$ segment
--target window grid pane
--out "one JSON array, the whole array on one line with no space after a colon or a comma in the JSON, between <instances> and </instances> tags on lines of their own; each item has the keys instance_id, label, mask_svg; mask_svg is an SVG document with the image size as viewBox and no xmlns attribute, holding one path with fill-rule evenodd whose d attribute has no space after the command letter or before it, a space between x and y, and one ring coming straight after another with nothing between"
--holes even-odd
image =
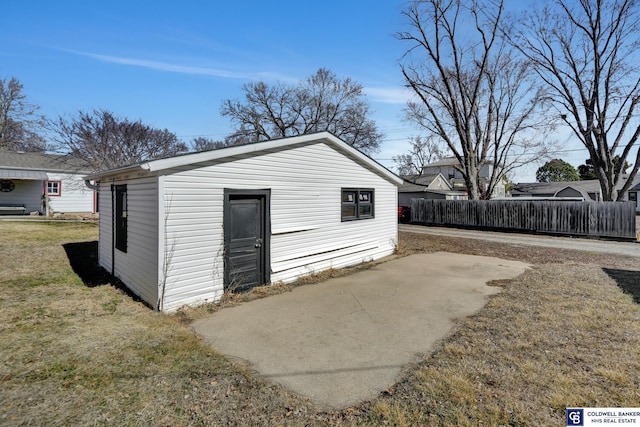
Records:
<instances>
[{"instance_id":1,"label":"window grid pane","mask_svg":"<svg viewBox=\"0 0 640 427\"><path fill-rule=\"evenodd\" d=\"M370 189L342 189L341 192L341 215L342 221L346 221L364 219L374 218L374 190Z\"/></svg>"},{"instance_id":2,"label":"window grid pane","mask_svg":"<svg viewBox=\"0 0 640 427\"><path fill-rule=\"evenodd\" d=\"M47 184L47 194L50 195L60 195L60 182L58 181L48 181Z\"/></svg>"},{"instance_id":3,"label":"window grid pane","mask_svg":"<svg viewBox=\"0 0 640 427\"><path fill-rule=\"evenodd\" d=\"M343 205L342 208L342 218L355 218L356 216L356 209L355 205Z\"/></svg>"},{"instance_id":4,"label":"window grid pane","mask_svg":"<svg viewBox=\"0 0 640 427\"><path fill-rule=\"evenodd\" d=\"M356 197L356 192L352 191L343 191L342 194L342 202L345 203L355 203Z\"/></svg>"},{"instance_id":5,"label":"window grid pane","mask_svg":"<svg viewBox=\"0 0 640 427\"><path fill-rule=\"evenodd\" d=\"M359 217L363 218L364 217L371 217L372 215L372 206L369 204L359 205Z\"/></svg>"}]
</instances>

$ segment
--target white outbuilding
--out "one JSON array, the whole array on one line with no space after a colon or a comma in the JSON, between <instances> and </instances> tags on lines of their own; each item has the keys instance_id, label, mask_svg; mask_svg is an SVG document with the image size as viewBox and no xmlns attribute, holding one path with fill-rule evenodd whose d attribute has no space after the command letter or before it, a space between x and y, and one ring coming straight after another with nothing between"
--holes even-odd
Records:
<instances>
[{"instance_id":1,"label":"white outbuilding","mask_svg":"<svg viewBox=\"0 0 640 427\"><path fill-rule=\"evenodd\" d=\"M403 181L377 162L333 135L325 132L154 160L90 175L85 179L97 181L100 211L99 264L118 278L131 290L151 306L161 311L172 311L184 305L195 305L219 300L225 291L240 292L262 284L293 281L297 278L331 268L339 268L385 257L393 253L397 243L397 188Z\"/></svg>"},{"instance_id":2,"label":"white outbuilding","mask_svg":"<svg viewBox=\"0 0 640 427\"><path fill-rule=\"evenodd\" d=\"M83 177L92 170L87 163L70 155L60 155L35 152L15 152L0 150L0 215L5 214L17 215L32 214L53 215L57 213L69 213L90 214L95 213L96 205L95 193L85 185Z\"/></svg>"}]
</instances>

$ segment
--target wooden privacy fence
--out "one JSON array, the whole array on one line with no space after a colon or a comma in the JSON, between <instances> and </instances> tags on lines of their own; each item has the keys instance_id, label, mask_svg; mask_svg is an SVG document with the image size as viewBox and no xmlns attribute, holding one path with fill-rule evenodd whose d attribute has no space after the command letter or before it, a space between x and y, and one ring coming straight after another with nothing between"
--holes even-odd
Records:
<instances>
[{"instance_id":1,"label":"wooden privacy fence","mask_svg":"<svg viewBox=\"0 0 640 427\"><path fill-rule=\"evenodd\" d=\"M445 225L494 229L502 229L553 234L560 234L636 239L635 206L633 202L598 202L533 200L447 200L412 199L411 214L411 222L432 225Z\"/></svg>"}]
</instances>

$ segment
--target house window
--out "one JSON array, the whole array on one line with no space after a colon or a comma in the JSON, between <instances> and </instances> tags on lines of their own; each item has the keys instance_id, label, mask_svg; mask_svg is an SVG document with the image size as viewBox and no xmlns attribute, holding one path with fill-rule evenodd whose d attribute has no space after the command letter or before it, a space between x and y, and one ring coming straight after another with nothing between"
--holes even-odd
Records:
<instances>
[{"instance_id":1,"label":"house window","mask_svg":"<svg viewBox=\"0 0 640 427\"><path fill-rule=\"evenodd\" d=\"M373 218L374 216L374 189L362 189L344 188L341 193L341 217L342 221L346 221Z\"/></svg>"},{"instance_id":2,"label":"house window","mask_svg":"<svg viewBox=\"0 0 640 427\"><path fill-rule=\"evenodd\" d=\"M48 181L47 184L47 195L50 196L60 196L61 194L61 181Z\"/></svg>"},{"instance_id":3,"label":"house window","mask_svg":"<svg viewBox=\"0 0 640 427\"><path fill-rule=\"evenodd\" d=\"M628 194L629 201L632 201L637 202L637 192L631 192L631 190Z\"/></svg>"},{"instance_id":4,"label":"house window","mask_svg":"<svg viewBox=\"0 0 640 427\"><path fill-rule=\"evenodd\" d=\"M127 185L115 185L115 216L114 220L115 232L115 248L121 250L119 251L127 252L127 222L128 218L127 197Z\"/></svg>"}]
</instances>

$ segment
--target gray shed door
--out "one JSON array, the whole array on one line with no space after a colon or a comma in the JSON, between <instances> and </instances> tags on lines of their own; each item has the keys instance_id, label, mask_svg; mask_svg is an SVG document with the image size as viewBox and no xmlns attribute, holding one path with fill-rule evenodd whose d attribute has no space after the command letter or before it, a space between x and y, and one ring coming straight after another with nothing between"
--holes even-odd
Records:
<instances>
[{"instance_id":1,"label":"gray shed door","mask_svg":"<svg viewBox=\"0 0 640 427\"><path fill-rule=\"evenodd\" d=\"M266 274L265 270L266 264L265 224L267 216L265 195L229 194L225 208L225 291L240 292L248 291L252 288L266 283Z\"/></svg>"}]
</instances>

